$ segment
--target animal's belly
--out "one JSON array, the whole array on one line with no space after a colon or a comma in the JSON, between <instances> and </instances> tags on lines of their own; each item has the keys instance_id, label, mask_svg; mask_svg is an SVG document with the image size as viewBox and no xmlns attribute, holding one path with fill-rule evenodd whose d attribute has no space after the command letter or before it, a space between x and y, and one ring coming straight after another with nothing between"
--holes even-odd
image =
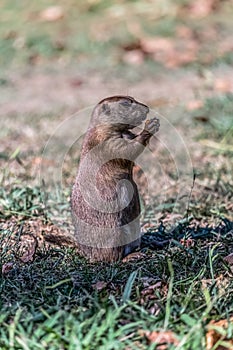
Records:
<instances>
[{"instance_id":1,"label":"animal's belly","mask_svg":"<svg viewBox=\"0 0 233 350\"><path fill-rule=\"evenodd\" d=\"M127 182L122 181L116 185L112 183L106 184L100 190L96 188L93 192L90 188L82 188L78 182L74 185L72 196L72 211L76 218L90 225L94 225L98 227L119 227L127 224L139 217L140 213L140 206L138 193L136 184L132 181L127 180Z\"/></svg>"}]
</instances>

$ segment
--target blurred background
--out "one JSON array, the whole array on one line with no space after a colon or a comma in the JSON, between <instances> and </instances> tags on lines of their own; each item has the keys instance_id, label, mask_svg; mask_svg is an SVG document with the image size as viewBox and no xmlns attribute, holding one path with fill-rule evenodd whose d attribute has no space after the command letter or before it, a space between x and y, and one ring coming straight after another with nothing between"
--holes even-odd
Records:
<instances>
[{"instance_id":1,"label":"blurred background","mask_svg":"<svg viewBox=\"0 0 233 350\"><path fill-rule=\"evenodd\" d=\"M190 209L197 220L214 219L223 216L232 218L232 209L233 99L233 0L171 0L118 1L104 0L56 1L2 0L0 4L0 86L1 90L0 97L1 138L0 151L2 196L12 197L12 201L3 202L4 210L10 213L20 209L14 208L19 187L35 186L38 169L42 161L41 154L48 139L60 123L73 113L96 103L102 98L116 94L128 94L147 104L153 109L165 116L183 138L196 174L196 180ZM160 162L166 166L166 173L170 180L170 184L175 186L176 178L169 162L169 156L161 149ZM174 195L172 191L166 197L165 203L157 207L160 214L169 218L169 211L173 209ZM77 168L68 166L65 170L68 187L72 182Z\"/></svg>"},{"instance_id":2,"label":"blurred background","mask_svg":"<svg viewBox=\"0 0 233 350\"><path fill-rule=\"evenodd\" d=\"M233 92L230 68L233 60L232 20L233 2L228 0L183 0L171 1L167 0L157 1L103 1L99 0L79 1L26 1L2 0L0 32L1 38L1 99L4 104L4 114L37 112L46 113L62 108L77 109L88 103L94 103L104 96L117 92L130 93L156 106L180 102L184 105L186 101L189 110L201 107L200 99L210 95L213 91L219 93Z\"/></svg>"}]
</instances>

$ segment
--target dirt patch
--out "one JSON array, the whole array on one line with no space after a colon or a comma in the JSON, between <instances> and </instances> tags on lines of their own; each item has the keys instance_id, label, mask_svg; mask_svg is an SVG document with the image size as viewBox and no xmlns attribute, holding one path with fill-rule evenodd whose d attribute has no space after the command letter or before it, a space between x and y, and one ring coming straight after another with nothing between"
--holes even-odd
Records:
<instances>
[{"instance_id":1,"label":"dirt patch","mask_svg":"<svg viewBox=\"0 0 233 350\"><path fill-rule=\"evenodd\" d=\"M169 71L162 73L156 71L152 77L144 77L141 81L128 82L120 78L114 77L110 79L97 73L92 74L91 79L88 78L72 68L69 70L40 71L36 70L30 70L30 72L15 72L9 74L9 84L2 88L1 100L2 108L1 106L0 116L20 114L54 114L61 110L72 112L76 111L81 108L89 106L94 104L104 97L116 94L129 94L147 103L156 104L156 101L162 100L169 105L184 104L190 100L196 99L196 93L201 93L203 98L211 95L217 91L214 91L214 83L219 77L223 81L227 81L228 90L233 92L233 69L230 67L222 67L208 71L208 78L201 76L194 70L189 70L181 69ZM217 87L221 87L218 82Z\"/></svg>"}]
</instances>

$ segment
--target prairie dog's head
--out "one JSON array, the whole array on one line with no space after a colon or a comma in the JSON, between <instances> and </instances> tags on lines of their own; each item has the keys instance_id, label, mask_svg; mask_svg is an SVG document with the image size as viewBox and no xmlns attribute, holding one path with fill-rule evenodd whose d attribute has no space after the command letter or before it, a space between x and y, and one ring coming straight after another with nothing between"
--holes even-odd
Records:
<instances>
[{"instance_id":1,"label":"prairie dog's head","mask_svg":"<svg viewBox=\"0 0 233 350\"><path fill-rule=\"evenodd\" d=\"M96 124L107 124L121 125L125 128L133 128L141 124L146 118L149 111L149 108L145 105L137 101L133 97L127 96L113 96L104 99L98 103L93 112L92 118L92 122Z\"/></svg>"}]
</instances>

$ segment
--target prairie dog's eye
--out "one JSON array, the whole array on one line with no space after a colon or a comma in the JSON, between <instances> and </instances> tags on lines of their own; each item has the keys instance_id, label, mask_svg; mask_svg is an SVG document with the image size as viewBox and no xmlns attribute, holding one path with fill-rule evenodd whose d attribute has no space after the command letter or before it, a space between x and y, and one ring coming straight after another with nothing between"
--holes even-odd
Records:
<instances>
[{"instance_id":1,"label":"prairie dog's eye","mask_svg":"<svg viewBox=\"0 0 233 350\"><path fill-rule=\"evenodd\" d=\"M134 102L133 101L129 99L126 99L122 101L121 100L120 105L121 105L125 107L127 107L132 106L130 105Z\"/></svg>"}]
</instances>

